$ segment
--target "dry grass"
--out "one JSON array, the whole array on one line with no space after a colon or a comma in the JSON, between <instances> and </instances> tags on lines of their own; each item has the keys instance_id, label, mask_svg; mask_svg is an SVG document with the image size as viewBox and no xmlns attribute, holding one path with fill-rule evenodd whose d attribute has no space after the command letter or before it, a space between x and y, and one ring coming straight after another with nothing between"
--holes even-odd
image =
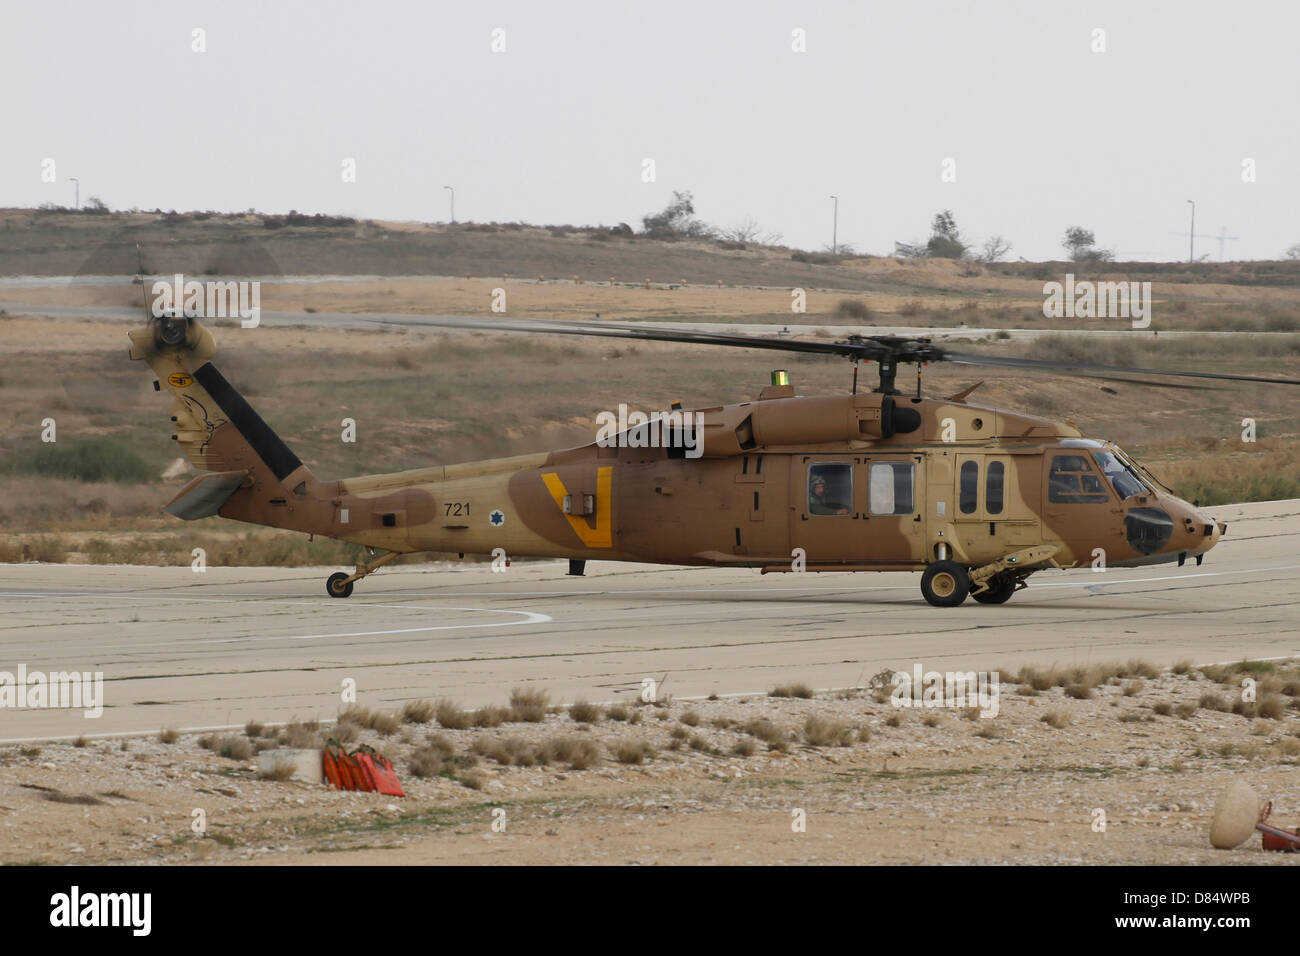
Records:
<instances>
[{"instance_id":1,"label":"dry grass","mask_svg":"<svg viewBox=\"0 0 1300 956\"><path fill-rule=\"evenodd\" d=\"M401 719L404 723L421 725L429 723L433 719L435 712L435 705L429 700L413 700L405 703L401 711Z\"/></svg>"},{"instance_id":2,"label":"dry grass","mask_svg":"<svg viewBox=\"0 0 1300 956\"><path fill-rule=\"evenodd\" d=\"M513 715L509 708L493 705L486 705L475 710L471 717L474 726L481 728L490 728L499 726L511 720Z\"/></svg>"},{"instance_id":3,"label":"dry grass","mask_svg":"<svg viewBox=\"0 0 1300 956\"><path fill-rule=\"evenodd\" d=\"M1137 679L1125 681L1122 687L1123 696L1128 697L1134 696L1141 692L1145 685L1145 682L1139 678Z\"/></svg>"},{"instance_id":4,"label":"dry grass","mask_svg":"<svg viewBox=\"0 0 1300 956\"><path fill-rule=\"evenodd\" d=\"M158 738L161 743L170 745L174 743L178 740L180 735L178 731L174 728L164 728L158 733Z\"/></svg>"},{"instance_id":5,"label":"dry grass","mask_svg":"<svg viewBox=\"0 0 1300 956\"><path fill-rule=\"evenodd\" d=\"M788 749L790 737L789 733L766 718L756 718L745 723L741 728L742 732L757 738L767 744L770 750L784 751Z\"/></svg>"},{"instance_id":6,"label":"dry grass","mask_svg":"<svg viewBox=\"0 0 1300 956\"><path fill-rule=\"evenodd\" d=\"M895 712L885 719L884 722L888 727L897 728L901 726L902 722L902 714Z\"/></svg>"},{"instance_id":7,"label":"dry grass","mask_svg":"<svg viewBox=\"0 0 1300 956\"><path fill-rule=\"evenodd\" d=\"M1199 705L1195 702L1184 702L1177 705L1174 709L1174 715L1182 719L1189 719L1197 713Z\"/></svg>"},{"instance_id":8,"label":"dry grass","mask_svg":"<svg viewBox=\"0 0 1300 956\"><path fill-rule=\"evenodd\" d=\"M258 738L263 736L265 727L261 722L251 719L245 724L244 733L250 738Z\"/></svg>"},{"instance_id":9,"label":"dry grass","mask_svg":"<svg viewBox=\"0 0 1300 956\"><path fill-rule=\"evenodd\" d=\"M854 738L854 731L846 721L814 714L807 717L804 724L803 732L805 741L813 747L827 746L850 746Z\"/></svg>"},{"instance_id":10,"label":"dry grass","mask_svg":"<svg viewBox=\"0 0 1300 956\"><path fill-rule=\"evenodd\" d=\"M275 781L287 781L292 777L295 771L295 764L293 760L286 758L277 758L272 760L265 766L259 765L257 775L259 779Z\"/></svg>"},{"instance_id":11,"label":"dry grass","mask_svg":"<svg viewBox=\"0 0 1300 956\"><path fill-rule=\"evenodd\" d=\"M450 700L443 699L436 702L435 709L435 718L441 727L452 730L461 730L469 728L472 722L471 715Z\"/></svg>"},{"instance_id":12,"label":"dry grass","mask_svg":"<svg viewBox=\"0 0 1300 956\"><path fill-rule=\"evenodd\" d=\"M596 764L600 758L599 746L591 738L576 736L565 736L551 740L549 747L550 753L556 762L567 763L572 770L584 770Z\"/></svg>"},{"instance_id":13,"label":"dry grass","mask_svg":"<svg viewBox=\"0 0 1300 956\"><path fill-rule=\"evenodd\" d=\"M536 723L544 721L550 704L549 693L541 689L534 689L514 688L511 693L509 705L513 720L521 722Z\"/></svg>"},{"instance_id":14,"label":"dry grass","mask_svg":"<svg viewBox=\"0 0 1300 956\"><path fill-rule=\"evenodd\" d=\"M427 744L414 750L407 762L408 770L412 775L418 778L429 778L437 776L443 772L445 756L440 749Z\"/></svg>"},{"instance_id":15,"label":"dry grass","mask_svg":"<svg viewBox=\"0 0 1300 956\"><path fill-rule=\"evenodd\" d=\"M340 744L348 744L354 742L359 737L362 726L350 720L339 719L331 730L331 736Z\"/></svg>"},{"instance_id":16,"label":"dry grass","mask_svg":"<svg viewBox=\"0 0 1300 956\"><path fill-rule=\"evenodd\" d=\"M688 710L679 717L680 722L690 727L698 726L701 720L700 715L693 710Z\"/></svg>"},{"instance_id":17,"label":"dry grass","mask_svg":"<svg viewBox=\"0 0 1300 956\"><path fill-rule=\"evenodd\" d=\"M768 696L774 698L788 698L811 699L815 696L814 691L805 683L793 683L776 686L768 692Z\"/></svg>"},{"instance_id":18,"label":"dry grass","mask_svg":"<svg viewBox=\"0 0 1300 956\"><path fill-rule=\"evenodd\" d=\"M1069 718L1064 712L1053 710L1044 714L1039 718L1042 722L1055 729L1062 729L1067 726L1069 722Z\"/></svg>"},{"instance_id":19,"label":"dry grass","mask_svg":"<svg viewBox=\"0 0 1300 956\"><path fill-rule=\"evenodd\" d=\"M1259 701L1258 712L1260 717L1272 720L1280 720L1285 716L1286 704L1280 695L1272 693L1266 695Z\"/></svg>"},{"instance_id":20,"label":"dry grass","mask_svg":"<svg viewBox=\"0 0 1300 956\"><path fill-rule=\"evenodd\" d=\"M397 713L389 711L377 712L372 713L369 728L382 736L392 736L402 725L401 717Z\"/></svg>"},{"instance_id":21,"label":"dry grass","mask_svg":"<svg viewBox=\"0 0 1300 956\"><path fill-rule=\"evenodd\" d=\"M733 745L732 752L735 756L746 757L753 756L757 749L757 746L752 738L747 737L743 737Z\"/></svg>"},{"instance_id":22,"label":"dry grass","mask_svg":"<svg viewBox=\"0 0 1300 956\"><path fill-rule=\"evenodd\" d=\"M200 738L198 743L200 747L212 751L220 756L239 761L250 759L254 755L253 744L244 736L207 734Z\"/></svg>"},{"instance_id":23,"label":"dry grass","mask_svg":"<svg viewBox=\"0 0 1300 956\"><path fill-rule=\"evenodd\" d=\"M1084 683L1073 683L1067 685L1064 689L1065 696L1075 699L1084 700L1093 698L1093 687Z\"/></svg>"},{"instance_id":24,"label":"dry grass","mask_svg":"<svg viewBox=\"0 0 1300 956\"><path fill-rule=\"evenodd\" d=\"M603 709L597 705L584 701L577 701L568 708L568 714L571 719L580 723L595 723L600 721L604 715Z\"/></svg>"},{"instance_id":25,"label":"dry grass","mask_svg":"<svg viewBox=\"0 0 1300 956\"><path fill-rule=\"evenodd\" d=\"M1222 695L1208 692L1201 695L1199 699L1199 706L1205 709L1220 712L1230 712L1232 708L1230 704Z\"/></svg>"},{"instance_id":26,"label":"dry grass","mask_svg":"<svg viewBox=\"0 0 1300 956\"><path fill-rule=\"evenodd\" d=\"M281 738L285 745L290 748L302 749L318 747L322 744L320 722L315 720L305 721L292 720L284 727Z\"/></svg>"},{"instance_id":27,"label":"dry grass","mask_svg":"<svg viewBox=\"0 0 1300 956\"><path fill-rule=\"evenodd\" d=\"M640 764L655 753L655 749L649 742L642 740L624 740L616 743L611 750L617 762L624 764Z\"/></svg>"},{"instance_id":28,"label":"dry grass","mask_svg":"<svg viewBox=\"0 0 1300 956\"><path fill-rule=\"evenodd\" d=\"M630 715L629 709L624 705L620 703L609 706L606 712L606 716L611 720L619 722L624 722L628 720Z\"/></svg>"}]
</instances>

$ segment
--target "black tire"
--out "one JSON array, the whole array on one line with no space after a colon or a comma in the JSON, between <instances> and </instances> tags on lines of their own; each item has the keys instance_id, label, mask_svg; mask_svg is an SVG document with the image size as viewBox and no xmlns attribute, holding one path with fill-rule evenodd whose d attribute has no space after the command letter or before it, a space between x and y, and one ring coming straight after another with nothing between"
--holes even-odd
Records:
<instances>
[{"instance_id":1,"label":"black tire","mask_svg":"<svg viewBox=\"0 0 1300 956\"><path fill-rule=\"evenodd\" d=\"M350 597L353 592L354 582L350 581L343 583L350 575L344 572L336 572L327 579L327 592L331 597L338 598L345 598Z\"/></svg>"},{"instance_id":2,"label":"black tire","mask_svg":"<svg viewBox=\"0 0 1300 956\"><path fill-rule=\"evenodd\" d=\"M921 581L921 592L929 604L939 607L954 607L960 605L969 594L969 580L966 568L956 562L946 560L935 562L926 568Z\"/></svg>"},{"instance_id":3,"label":"black tire","mask_svg":"<svg viewBox=\"0 0 1300 956\"><path fill-rule=\"evenodd\" d=\"M1017 589L1016 582L1013 580L993 581L987 590L981 593L971 593L974 600L982 604L999 605L1007 602Z\"/></svg>"}]
</instances>

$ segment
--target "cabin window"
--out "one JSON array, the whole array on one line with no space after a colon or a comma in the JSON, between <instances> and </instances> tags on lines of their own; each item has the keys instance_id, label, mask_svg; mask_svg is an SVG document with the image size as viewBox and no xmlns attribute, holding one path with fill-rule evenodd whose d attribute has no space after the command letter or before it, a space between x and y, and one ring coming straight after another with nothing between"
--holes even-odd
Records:
<instances>
[{"instance_id":1,"label":"cabin window","mask_svg":"<svg viewBox=\"0 0 1300 956\"><path fill-rule=\"evenodd\" d=\"M971 514L976 510L978 489L978 463L974 461L965 461L960 468L959 501L959 507L962 514Z\"/></svg>"},{"instance_id":2,"label":"cabin window","mask_svg":"<svg viewBox=\"0 0 1300 956\"><path fill-rule=\"evenodd\" d=\"M808 473L808 514L817 516L847 515L853 512L853 491L852 464L843 462L819 462L810 465Z\"/></svg>"},{"instance_id":3,"label":"cabin window","mask_svg":"<svg viewBox=\"0 0 1300 956\"><path fill-rule=\"evenodd\" d=\"M871 464L869 475L869 510L871 515L903 515L913 513L913 488L915 465L911 462L876 462Z\"/></svg>"},{"instance_id":4,"label":"cabin window","mask_svg":"<svg viewBox=\"0 0 1300 956\"><path fill-rule=\"evenodd\" d=\"M1080 455L1055 455L1052 460L1049 473L1048 499L1052 503L1103 503L1109 500L1104 484L1091 466L1087 457Z\"/></svg>"},{"instance_id":5,"label":"cabin window","mask_svg":"<svg viewBox=\"0 0 1300 956\"><path fill-rule=\"evenodd\" d=\"M988 464L986 475L985 504L986 510L989 515L1000 515L1003 509L1005 470L1004 462L994 461Z\"/></svg>"}]
</instances>

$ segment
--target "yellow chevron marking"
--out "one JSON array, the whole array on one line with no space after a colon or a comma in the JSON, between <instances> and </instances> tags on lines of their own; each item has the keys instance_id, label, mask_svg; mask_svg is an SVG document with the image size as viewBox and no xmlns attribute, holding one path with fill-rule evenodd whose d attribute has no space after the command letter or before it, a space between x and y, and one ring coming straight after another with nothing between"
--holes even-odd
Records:
<instances>
[{"instance_id":1,"label":"yellow chevron marking","mask_svg":"<svg viewBox=\"0 0 1300 956\"><path fill-rule=\"evenodd\" d=\"M612 490L612 466L602 466L597 469L597 481L595 527L591 527L584 516L569 514L565 515L574 531L585 546L593 548L612 548L611 494ZM556 473L545 473L541 477L557 506L563 511L563 500L568 491Z\"/></svg>"}]
</instances>

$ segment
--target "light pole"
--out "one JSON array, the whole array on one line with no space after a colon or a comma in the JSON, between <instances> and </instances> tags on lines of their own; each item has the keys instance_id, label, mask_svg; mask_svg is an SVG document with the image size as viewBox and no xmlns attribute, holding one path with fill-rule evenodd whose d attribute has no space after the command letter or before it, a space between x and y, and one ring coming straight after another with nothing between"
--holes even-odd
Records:
<instances>
[{"instance_id":1,"label":"light pole","mask_svg":"<svg viewBox=\"0 0 1300 956\"><path fill-rule=\"evenodd\" d=\"M70 177L70 182L74 183L74 208L79 210L79 179Z\"/></svg>"},{"instance_id":2,"label":"light pole","mask_svg":"<svg viewBox=\"0 0 1300 956\"><path fill-rule=\"evenodd\" d=\"M830 195L834 202L833 211L833 231L832 254L837 255L837 231L838 209L838 195Z\"/></svg>"},{"instance_id":3,"label":"light pole","mask_svg":"<svg viewBox=\"0 0 1300 956\"><path fill-rule=\"evenodd\" d=\"M450 221L453 225L456 222L455 217L454 204L455 192L453 187L449 186L442 187L450 192Z\"/></svg>"},{"instance_id":4,"label":"light pole","mask_svg":"<svg viewBox=\"0 0 1300 956\"><path fill-rule=\"evenodd\" d=\"M1195 202L1190 199L1186 201L1191 205L1191 222L1189 232L1189 264L1194 262L1194 234L1195 212Z\"/></svg>"}]
</instances>

